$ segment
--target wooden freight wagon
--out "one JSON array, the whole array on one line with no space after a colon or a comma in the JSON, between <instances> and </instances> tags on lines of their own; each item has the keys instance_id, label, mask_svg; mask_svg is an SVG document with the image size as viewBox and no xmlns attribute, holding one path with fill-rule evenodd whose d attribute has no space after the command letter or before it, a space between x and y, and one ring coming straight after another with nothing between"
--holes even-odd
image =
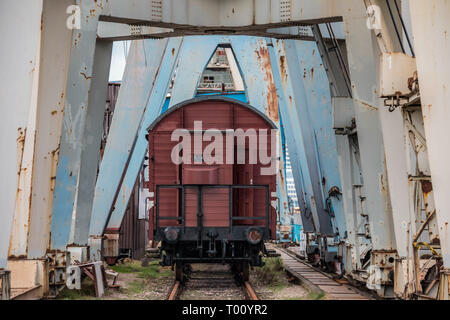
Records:
<instances>
[{"instance_id":1,"label":"wooden freight wagon","mask_svg":"<svg viewBox=\"0 0 450 320\"><path fill-rule=\"evenodd\" d=\"M230 98L204 97L187 101L173 107L157 119L148 129L150 195L153 201L149 214L150 225L149 238L161 241L162 263L166 265L176 265L178 275L186 263L227 263L246 269L249 265L256 266L262 265L261 254L264 250L264 240L275 239L276 233L276 212L271 203L276 202L276 170L271 170L276 160L271 151L276 149L272 138L276 133L276 127L266 116L251 106ZM261 154L270 156L270 163L263 159Z\"/></svg>"}]
</instances>

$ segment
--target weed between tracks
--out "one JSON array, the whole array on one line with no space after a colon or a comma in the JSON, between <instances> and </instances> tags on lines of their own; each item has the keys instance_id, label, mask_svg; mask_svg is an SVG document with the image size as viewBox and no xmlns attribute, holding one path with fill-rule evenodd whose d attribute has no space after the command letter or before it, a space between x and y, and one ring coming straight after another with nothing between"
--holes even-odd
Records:
<instances>
[{"instance_id":1,"label":"weed between tracks","mask_svg":"<svg viewBox=\"0 0 450 320\"><path fill-rule=\"evenodd\" d=\"M254 268L254 272L257 280L261 283L272 287L279 290L286 286L285 280L286 276L282 261L280 257L272 257L270 258L264 258L265 265L260 268Z\"/></svg>"},{"instance_id":2,"label":"weed between tracks","mask_svg":"<svg viewBox=\"0 0 450 320\"><path fill-rule=\"evenodd\" d=\"M157 299L164 299L167 292L167 288L172 282L173 284L174 272L168 267L163 267L159 265L159 261L154 260L149 262L148 266L142 266L141 261L131 261L129 260L111 267L115 271L119 273L119 284L121 287L119 292L114 293L111 289L113 299L134 299L138 300L143 299L148 299L152 300Z\"/></svg>"},{"instance_id":3,"label":"weed between tracks","mask_svg":"<svg viewBox=\"0 0 450 320\"><path fill-rule=\"evenodd\" d=\"M254 267L251 273L250 281L256 292L261 299L278 300L299 300L309 298L305 289L301 286L290 282L284 268L282 259L279 257L262 258L265 263L264 267Z\"/></svg>"},{"instance_id":4,"label":"weed between tracks","mask_svg":"<svg viewBox=\"0 0 450 320\"><path fill-rule=\"evenodd\" d=\"M149 266L142 266L140 261L130 260L125 261L109 268L119 273L117 284L121 287L118 289L109 289L105 291L105 295L100 299L105 300L163 300L167 294L167 288L173 283L174 273L169 267L164 267L160 266L158 261L150 261ZM95 288L93 282L87 277L82 281L82 290L72 290L64 289L58 297L58 299L69 300L86 300L99 299L95 297Z\"/></svg>"},{"instance_id":5,"label":"weed between tracks","mask_svg":"<svg viewBox=\"0 0 450 320\"><path fill-rule=\"evenodd\" d=\"M110 268L119 273L134 273L138 278L147 279L152 279L168 277L172 276L173 272L168 268L164 268L160 266L158 261L153 261L149 262L149 265L145 267L141 265L141 262L137 261L129 261L122 264L118 264Z\"/></svg>"},{"instance_id":6,"label":"weed between tracks","mask_svg":"<svg viewBox=\"0 0 450 320\"><path fill-rule=\"evenodd\" d=\"M128 260L110 268L119 273L118 281L119 289L110 289L105 291L105 296L99 299L106 300L165 300L168 290L173 285L174 273L170 267L161 267L157 261L151 261L148 266L142 266L140 261ZM278 300L320 300L326 298L322 295L309 292L301 286L290 281L285 272L282 260L278 257L271 257L269 258L264 258L265 266L260 268L256 267L252 269L250 276L250 281L257 294L261 299ZM64 289L58 297L58 299L69 300L96 300L94 283L87 277L82 281L82 290L72 290ZM201 268L206 268L206 266L201 266Z\"/></svg>"}]
</instances>

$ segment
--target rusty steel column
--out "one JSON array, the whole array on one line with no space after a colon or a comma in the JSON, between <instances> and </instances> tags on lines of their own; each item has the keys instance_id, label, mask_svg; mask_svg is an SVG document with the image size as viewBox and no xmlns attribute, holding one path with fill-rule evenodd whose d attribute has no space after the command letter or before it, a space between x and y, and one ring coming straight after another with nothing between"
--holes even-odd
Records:
<instances>
[{"instance_id":1,"label":"rusty steel column","mask_svg":"<svg viewBox=\"0 0 450 320\"><path fill-rule=\"evenodd\" d=\"M390 274L393 270L396 256L396 247L392 213L388 186L386 162L379 112L380 101L377 89L377 73L379 50L376 43L377 39L367 25L368 16L364 2L360 1L350 1L345 3L351 10L344 11L344 23L346 34L346 42L348 57L356 124L358 136L361 164L369 223L372 247L371 256L371 268L368 272L374 275L369 281L375 280L378 293L383 296L389 296L393 294L393 285L390 281Z\"/></svg>"},{"instance_id":2,"label":"rusty steel column","mask_svg":"<svg viewBox=\"0 0 450 320\"><path fill-rule=\"evenodd\" d=\"M287 108L288 104L287 104L285 92L282 85L280 68L274 48L272 40L268 38L268 49L272 72L273 79L277 93L280 115L283 120L283 124L287 145L288 145L293 177L300 210L301 219L304 232L309 233L315 232L315 229L310 204L305 198L305 192L310 189L309 174L305 173L302 173L302 168L300 164L301 160L300 151L296 141L297 138L293 130L298 129L298 123L291 124L291 120ZM304 183L308 183L307 187ZM287 87L286 92L289 90Z\"/></svg>"},{"instance_id":3,"label":"rusty steel column","mask_svg":"<svg viewBox=\"0 0 450 320\"><path fill-rule=\"evenodd\" d=\"M289 215L284 161L282 155L282 149L279 106L275 83L273 77L269 54L265 38L240 36L242 37L231 37L231 46L241 71L245 86L249 104L257 108L266 115L274 122L278 129L277 137L278 149L279 166L276 172L277 180L277 198L276 205L282 225L290 225L291 221Z\"/></svg>"},{"instance_id":4,"label":"rusty steel column","mask_svg":"<svg viewBox=\"0 0 450 320\"><path fill-rule=\"evenodd\" d=\"M8 9L1 10L8 15L1 20L26 28L23 35L21 28L15 28L14 36L21 41L25 38L29 39L26 50L19 46L11 44L8 49L12 57L2 57L1 61L7 62L8 66L2 67L8 74L11 67L14 74L9 79L8 92L2 93L1 97L11 97L12 101L6 102L13 113L7 122L18 126L13 119L28 109L28 122L20 125L23 135L17 142L21 144L18 148L19 153L11 152L14 157L18 156L18 169L14 169L6 165L1 167L19 174L19 185L14 186L18 193L16 197L11 198L16 200L11 238L7 240L0 240L0 246L9 245L9 257L8 266L11 270L11 288L29 288L32 292L25 290L23 294L29 294L35 297L42 297L48 289L46 253L49 247L51 214L54 179L56 169L69 65L72 31L66 27L67 16L66 10L74 1L45 0L28 2L17 5L8 4ZM28 69L26 76L29 80L23 79L21 68ZM9 17L20 18L20 22L9 21ZM1 226L10 226L7 218ZM0 267L4 267L3 252ZM6 208L1 209L2 214L8 212ZM6 232L0 232L1 236L10 234ZM31 30L38 30L36 36ZM6 199L1 206L8 204ZM15 91L16 86L21 92ZM9 173L1 176L6 178ZM11 179L10 183L18 181Z\"/></svg>"},{"instance_id":5,"label":"rusty steel column","mask_svg":"<svg viewBox=\"0 0 450 320\"><path fill-rule=\"evenodd\" d=\"M403 296L408 276L405 272L408 270L412 271L412 235L416 231L415 219L410 200L408 174L407 164L410 150L404 143L410 138L404 135L403 113L401 109L391 110L384 105L384 99L380 98L378 102L381 127L385 152L385 158L392 215L392 225L397 253L394 264L395 275L394 280L394 291L397 296ZM371 10L370 4L376 8L374 24L371 29L378 45L373 47L376 71L376 79L380 79L383 75L383 61L392 54L401 55L402 40L397 37L393 23L400 25L398 18L385 1L374 0L366 2L366 6ZM377 82L375 89L379 97L383 95L381 84L385 79ZM382 59L375 59L382 54ZM414 74L412 69L410 77ZM408 79L404 79L406 85ZM389 11L393 13L391 17ZM402 91L398 88L398 92Z\"/></svg>"},{"instance_id":6,"label":"rusty steel column","mask_svg":"<svg viewBox=\"0 0 450 320\"><path fill-rule=\"evenodd\" d=\"M284 104L280 106L281 116L284 120L285 129L288 145L291 151L289 156L295 161L298 157L298 164L300 171L293 177L297 181L303 178L303 188L306 205L305 212L301 217L311 220L313 229L316 234L331 232L331 225L330 221L324 221L323 210L323 202L317 202L315 195L321 193L318 189L313 187L315 180L316 186L320 183L312 173L308 160L307 149L304 140L306 135L302 130L302 125L300 111L296 107L301 104L306 104L306 93L302 81L294 81L295 74L301 74L295 50L295 42L276 40L273 44L273 50L272 65L278 65L280 83L277 85L278 93L282 93ZM316 159L314 153L312 159L310 154L310 160ZM312 139L312 135L307 138ZM321 226L323 222L326 226ZM304 232L309 232L306 228ZM288 52L290 54L288 61Z\"/></svg>"},{"instance_id":7,"label":"rusty steel column","mask_svg":"<svg viewBox=\"0 0 450 320\"><path fill-rule=\"evenodd\" d=\"M36 126L37 90L41 52L41 17L43 13L43 1L38 1L18 4L14 0L1 3L1 28L6 31L10 25L20 25L13 32L6 34L5 45L11 49L2 51L1 68L4 73L4 81L8 80L9 85L4 82L1 87L1 100L6 119L1 127L1 144L4 155L1 161L1 174L3 178L0 184L1 209L0 213L3 221L0 234L0 268L6 268L7 262L7 256L11 254L26 257L27 237L29 222L29 209L31 190L32 171L26 175L27 168L32 169L33 162L35 127ZM29 40L26 47L19 49L17 45L17 38L24 38L28 36ZM14 244L12 250L8 250L10 241ZM26 127L30 127L27 140ZM24 20L24 24L20 24L18 19ZM9 239L11 231L14 239Z\"/></svg>"},{"instance_id":8,"label":"rusty steel column","mask_svg":"<svg viewBox=\"0 0 450 320\"><path fill-rule=\"evenodd\" d=\"M308 98L306 89L301 77L304 71L298 58L298 53L296 45L297 41L291 40L285 41L276 41L274 45L278 63L280 67L282 85L286 99L287 104L284 108L288 112L284 118L297 123L297 129L290 134L298 135L297 141L301 142L297 151L305 153L301 163L305 175L307 170L310 177L310 182L305 186L312 189L308 195L312 213L315 218L314 222L317 234L325 237L334 235L330 215L325 211L325 207L320 170L318 161L315 135L311 120L311 114L308 108Z\"/></svg>"}]
</instances>

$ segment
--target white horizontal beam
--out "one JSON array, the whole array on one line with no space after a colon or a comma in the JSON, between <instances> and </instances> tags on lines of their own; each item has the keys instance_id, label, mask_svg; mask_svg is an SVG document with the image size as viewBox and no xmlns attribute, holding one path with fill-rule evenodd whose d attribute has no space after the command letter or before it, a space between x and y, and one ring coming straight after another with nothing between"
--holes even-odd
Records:
<instances>
[{"instance_id":1,"label":"white horizontal beam","mask_svg":"<svg viewBox=\"0 0 450 320\"><path fill-rule=\"evenodd\" d=\"M161 0L157 1L147 0L110 0L108 4L109 13L103 16L100 20L121 23L146 25L170 28L176 27L201 28L248 28L266 26L288 26L295 22L300 22L306 24L314 24L329 21L339 21L346 2L334 0L293 0L287 3L280 0L230 0L226 1L218 0Z\"/></svg>"}]
</instances>

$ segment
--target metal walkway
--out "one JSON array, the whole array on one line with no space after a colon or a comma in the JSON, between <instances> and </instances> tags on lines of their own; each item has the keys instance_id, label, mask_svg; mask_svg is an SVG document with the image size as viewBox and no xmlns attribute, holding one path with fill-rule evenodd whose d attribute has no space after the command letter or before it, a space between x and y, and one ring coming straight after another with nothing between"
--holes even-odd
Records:
<instances>
[{"instance_id":1,"label":"metal walkway","mask_svg":"<svg viewBox=\"0 0 450 320\"><path fill-rule=\"evenodd\" d=\"M351 286L333 279L323 273L316 270L296 257L292 254L284 250L282 250L270 244L265 247L276 250L281 256L284 266L288 273L295 277L306 287L310 290L317 293L325 293L327 300L373 300L368 296L364 295Z\"/></svg>"}]
</instances>

